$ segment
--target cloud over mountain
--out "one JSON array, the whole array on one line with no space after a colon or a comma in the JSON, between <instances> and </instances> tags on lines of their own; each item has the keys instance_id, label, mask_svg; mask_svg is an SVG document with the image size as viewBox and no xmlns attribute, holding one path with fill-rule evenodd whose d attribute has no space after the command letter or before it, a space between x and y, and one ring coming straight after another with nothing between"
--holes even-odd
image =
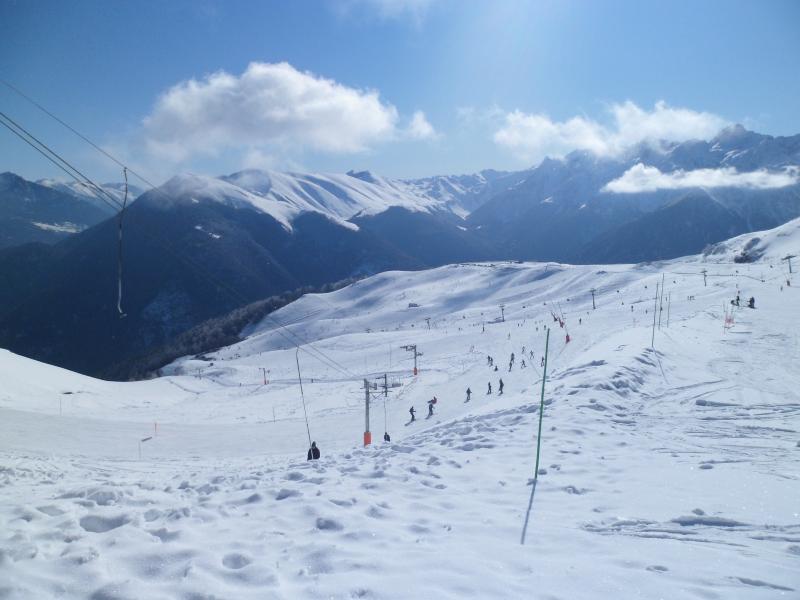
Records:
<instances>
[{"instance_id":1,"label":"cloud over mountain","mask_svg":"<svg viewBox=\"0 0 800 600\"><path fill-rule=\"evenodd\" d=\"M521 159L530 162L537 162L547 156L562 156L574 150L585 150L601 156L616 156L631 146L643 142L657 144L659 140L680 141L691 139L709 139L727 124L726 120L712 113L695 111L690 109L672 107L661 101L657 102L651 110L643 109L631 101L627 101L609 106L610 126L583 116L576 116L563 121L555 121L544 113L531 114L516 110L505 114L501 127L495 131L493 138L496 144L509 150Z\"/></svg>"},{"instance_id":2,"label":"cloud over mountain","mask_svg":"<svg viewBox=\"0 0 800 600\"><path fill-rule=\"evenodd\" d=\"M779 171L770 171L763 169L747 172L739 172L734 167L696 169L687 171L681 170L665 173L655 167L638 163L627 170L622 176L609 182L603 187L602 191L616 193L637 193L690 188L711 188L730 187L760 190L786 187L800 183L800 167L789 167Z\"/></svg>"}]
</instances>

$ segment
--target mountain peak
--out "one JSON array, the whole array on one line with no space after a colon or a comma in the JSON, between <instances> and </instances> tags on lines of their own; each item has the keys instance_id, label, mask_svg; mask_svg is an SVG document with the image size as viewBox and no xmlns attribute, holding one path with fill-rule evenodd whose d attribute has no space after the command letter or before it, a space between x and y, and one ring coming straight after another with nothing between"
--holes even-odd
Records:
<instances>
[{"instance_id":1,"label":"mountain peak","mask_svg":"<svg viewBox=\"0 0 800 600\"><path fill-rule=\"evenodd\" d=\"M368 183L379 183L381 177L375 176L370 170L357 171L350 169L345 175L359 179Z\"/></svg>"},{"instance_id":2,"label":"mountain peak","mask_svg":"<svg viewBox=\"0 0 800 600\"><path fill-rule=\"evenodd\" d=\"M768 137L746 129L742 124L735 124L725 128L711 141L712 145L717 144L723 148L729 148L744 149L753 145Z\"/></svg>"}]
</instances>

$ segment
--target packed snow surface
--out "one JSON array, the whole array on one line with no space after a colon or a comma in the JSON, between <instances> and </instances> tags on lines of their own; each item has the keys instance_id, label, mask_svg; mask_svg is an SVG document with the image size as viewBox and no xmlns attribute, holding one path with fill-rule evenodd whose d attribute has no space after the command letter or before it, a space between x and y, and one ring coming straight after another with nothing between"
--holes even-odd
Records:
<instances>
[{"instance_id":1,"label":"packed snow surface","mask_svg":"<svg viewBox=\"0 0 800 600\"><path fill-rule=\"evenodd\" d=\"M158 379L135 383L106 383L0 351L0 598L205 598L539 598L556 599L659 598L738 599L797 598L800 594L800 281L776 255L800 248L798 230L789 228L787 235L766 231L764 259L748 264L698 257L651 265L585 266L498 263L450 266L428 271L383 273L330 294L305 296L251 328L242 342L210 354L178 360ZM532 491L546 327L550 330L540 469L524 544L520 543ZM372 384L370 408L371 447L362 447L365 418L364 377ZM306 462L309 436L321 447L322 460ZM654 313L656 286L664 281L663 311ZM422 355L414 377L412 353L400 347L415 344ZM437 397L433 418L427 418L427 400ZM304 395L296 379L299 361ZM753 295L756 309L744 308Z\"/></svg>"}]
</instances>

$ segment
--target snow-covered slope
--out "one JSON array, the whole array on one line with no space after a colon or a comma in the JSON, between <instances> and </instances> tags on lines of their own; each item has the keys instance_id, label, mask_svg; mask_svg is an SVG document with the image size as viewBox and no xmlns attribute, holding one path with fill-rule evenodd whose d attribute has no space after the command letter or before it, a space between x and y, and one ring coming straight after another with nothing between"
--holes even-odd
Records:
<instances>
[{"instance_id":1,"label":"snow-covered slope","mask_svg":"<svg viewBox=\"0 0 800 600\"><path fill-rule=\"evenodd\" d=\"M495 263L450 266L428 271L383 273L331 294L305 296L254 327L243 342L201 357L181 359L157 380L127 384L100 382L0 352L0 586L6 597L125 598L652 598L790 598L797 595L800 522L796 501L799 478L800 378L800 289L785 286L786 266L764 254L759 263L704 263L701 256L652 265L585 266ZM531 495L546 327L550 334L540 472L524 545L519 542ZM363 449L364 379L380 385L387 373L388 397L373 389L370 412L374 445ZM782 253L800 245L797 228L761 236L780 241ZM755 296L757 310L735 309L726 329L730 298ZM309 434L322 448L322 461L305 462ZM665 282L664 311L653 315L655 285ZM419 375L412 375L411 343L421 351ZM438 397L434 417L425 419L426 401ZM408 407L417 409L417 421L408 424ZM296 359L304 379L301 396Z\"/></svg>"},{"instance_id":2,"label":"snow-covered slope","mask_svg":"<svg viewBox=\"0 0 800 600\"><path fill-rule=\"evenodd\" d=\"M714 262L731 261L744 262L779 263L788 256L800 256L800 217L770 230L750 233L738 236L714 245L702 255L702 260Z\"/></svg>"},{"instance_id":3,"label":"snow-covered slope","mask_svg":"<svg viewBox=\"0 0 800 600\"><path fill-rule=\"evenodd\" d=\"M176 202L211 200L241 208L247 206L268 214L277 220L288 230L292 230L292 221L300 215L311 212L319 213L346 227L357 228L350 220L354 218L380 214L394 206L416 212L446 212L464 216L467 212L453 196L442 198L426 194L424 189L407 182L383 178L368 172L350 172L343 174L286 173L272 171L246 170L218 178L189 174L177 175L163 185L156 194L150 194L152 201L167 205Z\"/></svg>"}]
</instances>

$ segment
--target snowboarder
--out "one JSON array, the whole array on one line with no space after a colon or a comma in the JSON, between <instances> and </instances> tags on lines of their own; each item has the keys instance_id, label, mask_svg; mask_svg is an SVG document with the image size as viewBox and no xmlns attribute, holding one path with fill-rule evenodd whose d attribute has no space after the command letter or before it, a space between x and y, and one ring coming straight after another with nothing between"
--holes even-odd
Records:
<instances>
[{"instance_id":1,"label":"snowboarder","mask_svg":"<svg viewBox=\"0 0 800 600\"><path fill-rule=\"evenodd\" d=\"M315 441L312 443L307 455L307 461L314 460L318 460L320 457L320 451L317 446Z\"/></svg>"},{"instance_id":2,"label":"snowboarder","mask_svg":"<svg viewBox=\"0 0 800 600\"><path fill-rule=\"evenodd\" d=\"M466 391L466 402L469 402L471 398L471 389L468 387Z\"/></svg>"},{"instance_id":3,"label":"snowboarder","mask_svg":"<svg viewBox=\"0 0 800 600\"><path fill-rule=\"evenodd\" d=\"M500 378L498 388L499 386L499 394L497 395L501 395L503 394L504 384L502 378Z\"/></svg>"},{"instance_id":4,"label":"snowboarder","mask_svg":"<svg viewBox=\"0 0 800 600\"><path fill-rule=\"evenodd\" d=\"M433 408L434 404L436 404L437 400L435 396L434 397L434 398L428 401L428 413L427 418L429 418L433 416L434 412Z\"/></svg>"},{"instance_id":5,"label":"snowboarder","mask_svg":"<svg viewBox=\"0 0 800 600\"><path fill-rule=\"evenodd\" d=\"M411 418L411 422L415 421L415 410L413 406L409 409L409 411Z\"/></svg>"},{"instance_id":6,"label":"snowboarder","mask_svg":"<svg viewBox=\"0 0 800 600\"><path fill-rule=\"evenodd\" d=\"M749 300L748 304L748 308L754 309L755 307L755 302L754 297L751 297Z\"/></svg>"},{"instance_id":7,"label":"snowboarder","mask_svg":"<svg viewBox=\"0 0 800 600\"><path fill-rule=\"evenodd\" d=\"M385 431L383 438L385 442L390 442L391 440L390 436L387 431L386 433Z\"/></svg>"},{"instance_id":8,"label":"snowboarder","mask_svg":"<svg viewBox=\"0 0 800 600\"><path fill-rule=\"evenodd\" d=\"M490 381L488 384L488 388L487 395L488 395L492 394L492 387Z\"/></svg>"}]
</instances>

